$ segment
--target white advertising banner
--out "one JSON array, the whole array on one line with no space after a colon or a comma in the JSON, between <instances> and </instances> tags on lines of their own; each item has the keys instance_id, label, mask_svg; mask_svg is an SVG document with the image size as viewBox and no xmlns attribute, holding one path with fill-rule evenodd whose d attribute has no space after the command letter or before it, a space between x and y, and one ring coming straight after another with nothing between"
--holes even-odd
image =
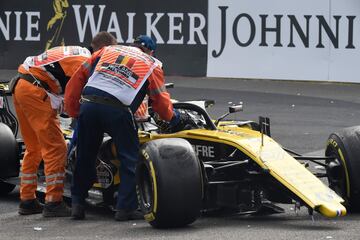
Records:
<instances>
[{"instance_id":1,"label":"white advertising banner","mask_svg":"<svg viewBox=\"0 0 360 240\"><path fill-rule=\"evenodd\" d=\"M360 67L357 66L360 59L360 0L354 0L304 0L300 1L292 0L209 0L208 45L208 55L207 76L212 77L257 78L273 79L306 80L340 81L349 82L360 82Z\"/></svg>"}]
</instances>

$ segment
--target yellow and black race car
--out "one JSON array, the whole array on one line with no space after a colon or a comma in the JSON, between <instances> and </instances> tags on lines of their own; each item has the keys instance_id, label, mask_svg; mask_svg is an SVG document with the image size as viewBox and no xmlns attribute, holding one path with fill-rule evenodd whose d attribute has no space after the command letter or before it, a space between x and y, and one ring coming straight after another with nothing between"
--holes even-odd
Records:
<instances>
[{"instance_id":1,"label":"yellow and black race car","mask_svg":"<svg viewBox=\"0 0 360 240\"><path fill-rule=\"evenodd\" d=\"M147 120L138 123L141 146L139 163L136 174L139 203L145 218L152 226L159 228L184 226L193 222L202 214L265 214L280 213L284 211L277 203L293 204L297 207L306 206L311 214L315 211L329 218L346 215L347 211L360 211L360 178L356 176L360 169L360 127L353 127L331 134L328 140L324 157L303 156L283 147L270 137L270 120L261 116L259 122L226 120L230 114L241 110L242 106L230 106L227 113L217 120L212 120L205 109L214 102L210 101L193 101L191 102L174 102L174 107L188 117L182 124L182 128L175 131L153 113ZM19 168L23 145L20 140L16 140L17 122L15 117L10 113L3 86L0 109L0 194L10 193L18 182ZM116 156L111 138L105 135L99 152L97 166L98 181L89 192L89 203L112 205L116 196L116 187L119 183L118 167L121 161ZM67 175L70 182L76 155L73 149L68 156ZM312 172L308 169L309 163L321 166L320 172ZM39 190L44 191L43 179L39 175ZM64 128L65 138L71 138L71 130Z\"/></svg>"}]
</instances>

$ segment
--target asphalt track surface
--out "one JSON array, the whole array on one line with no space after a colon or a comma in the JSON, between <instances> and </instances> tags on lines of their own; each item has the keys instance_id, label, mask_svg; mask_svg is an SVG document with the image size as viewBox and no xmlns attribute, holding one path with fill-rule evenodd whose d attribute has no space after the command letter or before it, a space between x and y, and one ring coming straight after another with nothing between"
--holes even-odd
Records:
<instances>
[{"instance_id":1,"label":"asphalt track surface","mask_svg":"<svg viewBox=\"0 0 360 240\"><path fill-rule=\"evenodd\" d=\"M330 133L348 126L360 125L360 84L350 84L255 80L196 78L168 77L166 81L175 83L175 88L170 90L172 97L181 100L213 99L217 102L209 111L214 119L226 112L228 102L238 103L242 101L244 105L244 111L231 116L238 119L248 119L257 121L259 115L270 117L271 121L271 129L273 138L284 146L300 153L306 153L322 155L326 140ZM190 226L178 229L159 230L151 228L145 221L114 222L112 213L104 209L91 207L88 209L86 221L74 221L67 218L45 219L41 215L21 216L17 214L19 192L17 188L13 193L5 197L0 197L0 239L135 239L245 239L293 239L360 239L360 215L349 215L343 218L327 219L315 213L314 222L303 207L297 215L293 210L293 205L280 205L285 209L285 213L271 216L261 216L202 217Z\"/></svg>"}]
</instances>

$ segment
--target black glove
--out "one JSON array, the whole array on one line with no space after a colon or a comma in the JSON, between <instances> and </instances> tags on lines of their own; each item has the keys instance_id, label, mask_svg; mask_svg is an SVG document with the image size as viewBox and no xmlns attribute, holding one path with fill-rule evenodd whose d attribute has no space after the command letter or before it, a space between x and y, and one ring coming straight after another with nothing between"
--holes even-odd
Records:
<instances>
[{"instance_id":1,"label":"black glove","mask_svg":"<svg viewBox=\"0 0 360 240\"><path fill-rule=\"evenodd\" d=\"M154 114L153 118L155 121L159 128L161 133L172 133L184 130L187 130L192 129L197 127L197 125L187 113L178 111L179 110L174 109L174 115L170 122L167 122L163 120L161 120L157 114Z\"/></svg>"},{"instance_id":2,"label":"black glove","mask_svg":"<svg viewBox=\"0 0 360 240\"><path fill-rule=\"evenodd\" d=\"M188 130L196 128L197 126L196 124L190 116L185 112L179 112L179 119L178 123L171 127L172 132L176 132L184 130Z\"/></svg>"},{"instance_id":3,"label":"black glove","mask_svg":"<svg viewBox=\"0 0 360 240\"><path fill-rule=\"evenodd\" d=\"M170 123L161 119L159 115L155 112L152 112L151 117L152 115L152 118L155 122L158 127L159 131L159 133L170 133L170 128L171 130Z\"/></svg>"}]
</instances>

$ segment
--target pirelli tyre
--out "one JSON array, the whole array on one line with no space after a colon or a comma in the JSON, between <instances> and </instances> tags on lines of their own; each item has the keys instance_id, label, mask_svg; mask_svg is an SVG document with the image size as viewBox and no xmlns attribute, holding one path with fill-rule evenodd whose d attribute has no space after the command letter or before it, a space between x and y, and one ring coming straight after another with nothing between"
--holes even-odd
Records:
<instances>
[{"instance_id":1,"label":"pirelli tyre","mask_svg":"<svg viewBox=\"0 0 360 240\"><path fill-rule=\"evenodd\" d=\"M344 198L346 207L349 212L360 212L360 135L360 126L356 126L343 129L330 135L327 142L326 153L325 151L326 156L334 157L333 159L327 160L327 167L326 167L328 178L330 188L337 192L340 196Z\"/></svg>"},{"instance_id":2,"label":"pirelli tyre","mask_svg":"<svg viewBox=\"0 0 360 240\"><path fill-rule=\"evenodd\" d=\"M193 223L200 215L200 211L202 206L203 190L203 183L200 163L192 147L189 142L183 139L175 138L165 139L154 140L144 144L141 149L141 159L138 165L136 173L139 204L144 214L145 219L155 228L161 228L180 227Z\"/></svg>"}]
</instances>

